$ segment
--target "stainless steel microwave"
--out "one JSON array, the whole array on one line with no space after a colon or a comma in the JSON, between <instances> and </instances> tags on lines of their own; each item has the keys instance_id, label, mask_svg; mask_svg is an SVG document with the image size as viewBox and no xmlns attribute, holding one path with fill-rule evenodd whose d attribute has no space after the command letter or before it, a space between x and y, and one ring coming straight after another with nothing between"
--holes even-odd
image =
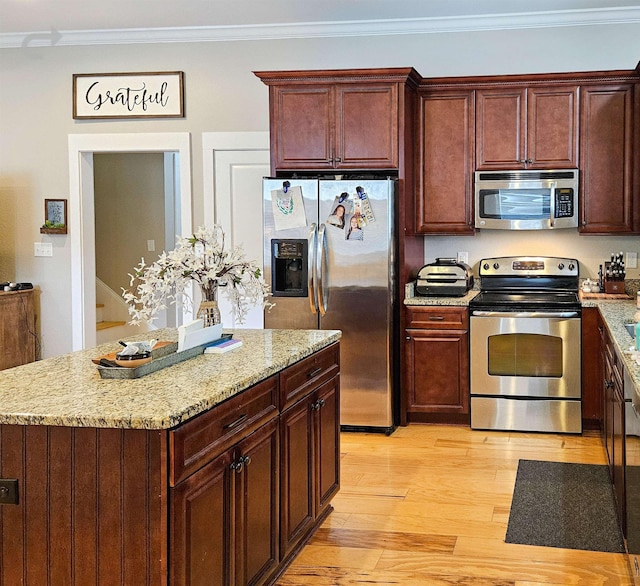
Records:
<instances>
[{"instance_id":1,"label":"stainless steel microwave","mask_svg":"<svg viewBox=\"0 0 640 586\"><path fill-rule=\"evenodd\" d=\"M548 170L475 171L475 227L483 229L532 230L574 228L578 226L578 169Z\"/></svg>"}]
</instances>

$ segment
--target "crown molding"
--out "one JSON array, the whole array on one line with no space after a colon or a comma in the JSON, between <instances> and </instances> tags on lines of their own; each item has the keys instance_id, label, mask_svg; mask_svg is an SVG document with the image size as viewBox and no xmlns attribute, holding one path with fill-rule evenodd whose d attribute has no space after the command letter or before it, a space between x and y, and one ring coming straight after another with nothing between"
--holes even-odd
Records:
<instances>
[{"instance_id":1,"label":"crown molding","mask_svg":"<svg viewBox=\"0 0 640 586\"><path fill-rule=\"evenodd\" d=\"M282 23L259 25L211 26L130 29L49 31L0 34L0 48L14 48L130 44L175 43L291 39L302 38L323 38L466 32L615 24L630 24L640 22L640 6L594 9L483 15L472 16L324 22Z\"/></svg>"}]
</instances>

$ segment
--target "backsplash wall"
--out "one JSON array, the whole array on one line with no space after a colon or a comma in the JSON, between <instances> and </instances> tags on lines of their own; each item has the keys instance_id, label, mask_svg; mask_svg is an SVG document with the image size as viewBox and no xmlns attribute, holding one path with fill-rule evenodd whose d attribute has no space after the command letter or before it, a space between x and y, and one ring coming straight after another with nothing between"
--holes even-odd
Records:
<instances>
[{"instance_id":1,"label":"backsplash wall","mask_svg":"<svg viewBox=\"0 0 640 586\"><path fill-rule=\"evenodd\" d=\"M599 265L610 259L611 252L636 252L640 258L640 236L583 236L578 234L577 230L508 231L486 230L480 230L473 236L425 236L425 262L429 263L438 257L455 257L459 251L468 252L469 264L477 276L479 262L482 258L498 256L553 256L576 258L579 262L581 278L597 278ZM640 279L640 268L627 269L626 279Z\"/></svg>"}]
</instances>

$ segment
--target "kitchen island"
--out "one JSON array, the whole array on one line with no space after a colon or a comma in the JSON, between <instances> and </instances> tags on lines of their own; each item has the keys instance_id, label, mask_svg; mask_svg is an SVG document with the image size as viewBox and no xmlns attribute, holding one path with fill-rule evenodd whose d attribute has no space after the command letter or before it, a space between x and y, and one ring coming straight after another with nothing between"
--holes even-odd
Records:
<instances>
[{"instance_id":1,"label":"kitchen island","mask_svg":"<svg viewBox=\"0 0 640 586\"><path fill-rule=\"evenodd\" d=\"M135 584L260 584L273 582L331 510L330 501L339 487L339 331L273 330L237 330L234 334L244 345L226 354L203 354L138 379L101 379L93 359L118 349L110 344L6 370L0 377L0 583L36 585ZM176 329L153 332L160 340L177 341Z\"/></svg>"}]
</instances>

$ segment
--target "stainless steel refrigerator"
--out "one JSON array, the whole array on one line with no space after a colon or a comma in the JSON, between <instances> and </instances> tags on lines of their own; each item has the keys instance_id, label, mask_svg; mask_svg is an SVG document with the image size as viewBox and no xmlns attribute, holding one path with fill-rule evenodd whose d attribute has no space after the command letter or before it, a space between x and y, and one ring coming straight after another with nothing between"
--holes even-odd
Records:
<instances>
[{"instance_id":1,"label":"stainless steel refrigerator","mask_svg":"<svg viewBox=\"0 0 640 586\"><path fill-rule=\"evenodd\" d=\"M263 183L264 239L264 276L270 285L275 305L265 316L265 328L324 329L341 329L341 427L347 429L392 432L394 427L394 313L395 296L394 269L394 201L395 181L384 179L365 180L265 179Z\"/></svg>"}]
</instances>

